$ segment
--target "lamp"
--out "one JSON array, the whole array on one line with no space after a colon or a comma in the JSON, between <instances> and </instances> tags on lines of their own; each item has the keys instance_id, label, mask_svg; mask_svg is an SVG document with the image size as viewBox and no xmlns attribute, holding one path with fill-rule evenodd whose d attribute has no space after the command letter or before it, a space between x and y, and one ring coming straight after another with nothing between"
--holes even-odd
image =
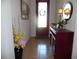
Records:
<instances>
[{"instance_id":1,"label":"lamp","mask_svg":"<svg viewBox=\"0 0 79 59\"><path fill-rule=\"evenodd\" d=\"M59 27L60 29L63 28L63 24L64 26L63 21L62 19L61 21L61 19L63 15L63 9L61 8L59 8L57 12L57 14L60 18L59 23L58 21Z\"/></svg>"},{"instance_id":2,"label":"lamp","mask_svg":"<svg viewBox=\"0 0 79 59\"><path fill-rule=\"evenodd\" d=\"M59 8L57 14L59 15L57 16L62 16L63 12L63 9L61 8Z\"/></svg>"}]
</instances>

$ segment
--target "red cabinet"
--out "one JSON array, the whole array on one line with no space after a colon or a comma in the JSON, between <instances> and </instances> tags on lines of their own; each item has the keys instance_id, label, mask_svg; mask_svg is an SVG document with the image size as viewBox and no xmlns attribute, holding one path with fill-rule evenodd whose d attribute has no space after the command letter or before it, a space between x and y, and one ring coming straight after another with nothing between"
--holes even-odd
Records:
<instances>
[{"instance_id":1,"label":"red cabinet","mask_svg":"<svg viewBox=\"0 0 79 59\"><path fill-rule=\"evenodd\" d=\"M73 32L69 31L68 32L64 31L63 32L61 31L62 32L57 32L56 34L56 38L55 43L56 41L55 48L55 53L54 58L57 59L71 59L72 51L73 39Z\"/></svg>"},{"instance_id":2,"label":"red cabinet","mask_svg":"<svg viewBox=\"0 0 79 59\"><path fill-rule=\"evenodd\" d=\"M55 37L55 39L54 43L55 41L55 46L54 59L71 59L72 52L73 38L74 33L72 31L64 30L60 30L56 31Z\"/></svg>"}]
</instances>

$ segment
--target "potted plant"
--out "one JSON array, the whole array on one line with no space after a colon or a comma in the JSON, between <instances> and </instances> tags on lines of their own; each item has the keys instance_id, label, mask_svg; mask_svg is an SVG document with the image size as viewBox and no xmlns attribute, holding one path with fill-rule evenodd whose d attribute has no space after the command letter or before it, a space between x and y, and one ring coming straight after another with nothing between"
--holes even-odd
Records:
<instances>
[{"instance_id":1,"label":"potted plant","mask_svg":"<svg viewBox=\"0 0 79 59\"><path fill-rule=\"evenodd\" d=\"M22 59L22 55L24 47L25 47L26 42L27 41L23 39L23 35L22 34L15 31L15 28L13 28L13 32L14 44L15 55L15 59Z\"/></svg>"},{"instance_id":2,"label":"potted plant","mask_svg":"<svg viewBox=\"0 0 79 59\"><path fill-rule=\"evenodd\" d=\"M59 28L60 29L64 29L64 25L66 24L65 20L60 21L58 22Z\"/></svg>"}]
</instances>

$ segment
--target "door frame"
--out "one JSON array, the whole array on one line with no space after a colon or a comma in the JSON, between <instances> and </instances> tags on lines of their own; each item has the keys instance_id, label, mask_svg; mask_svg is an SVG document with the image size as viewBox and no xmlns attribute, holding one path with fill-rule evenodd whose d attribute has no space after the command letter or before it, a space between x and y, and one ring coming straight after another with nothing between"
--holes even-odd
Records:
<instances>
[{"instance_id":1,"label":"door frame","mask_svg":"<svg viewBox=\"0 0 79 59\"><path fill-rule=\"evenodd\" d=\"M38 3L41 2L47 2L47 34L46 34L48 37L49 33L49 17L50 13L49 15L50 10L49 12L50 6L50 0L36 0L36 37L38 37L38 32L37 34L38 30L38 25L37 27L38 24L37 23L38 19L37 21L38 17ZM40 32L39 31L39 33L40 33Z\"/></svg>"}]
</instances>

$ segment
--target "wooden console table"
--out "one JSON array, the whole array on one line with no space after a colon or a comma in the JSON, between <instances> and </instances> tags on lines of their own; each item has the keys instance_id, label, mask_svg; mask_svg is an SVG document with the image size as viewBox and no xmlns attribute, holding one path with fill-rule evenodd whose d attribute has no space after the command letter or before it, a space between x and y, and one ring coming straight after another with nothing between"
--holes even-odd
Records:
<instances>
[{"instance_id":1,"label":"wooden console table","mask_svg":"<svg viewBox=\"0 0 79 59\"><path fill-rule=\"evenodd\" d=\"M73 35L74 35L74 32L65 29L63 30L54 29L51 26L49 30L49 34L50 34L50 41L52 41L53 40L54 42L53 43L55 43L54 45L55 45L55 51L54 51L54 59L71 59L71 55L72 55ZM52 42L51 42L52 43ZM53 44L52 45L53 45Z\"/></svg>"}]
</instances>

